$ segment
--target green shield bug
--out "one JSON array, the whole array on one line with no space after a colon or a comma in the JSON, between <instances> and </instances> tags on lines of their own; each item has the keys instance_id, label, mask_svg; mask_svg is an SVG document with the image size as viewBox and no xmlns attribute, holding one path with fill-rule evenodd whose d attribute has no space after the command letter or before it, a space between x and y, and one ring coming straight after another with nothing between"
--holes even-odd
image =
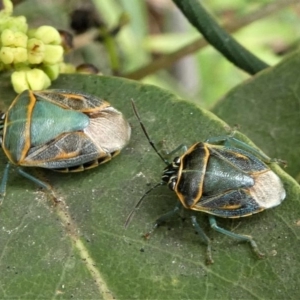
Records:
<instances>
[{"instance_id":1,"label":"green shield bug","mask_svg":"<svg viewBox=\"0 0 300 300\"><path fill-rule=\"evenodd\" d=\"M62 172L78 172L95 167L108 161L113 157L120 153L121 149L128 143L131 133L131 128L121 113L110 105L107 101L85 93L59 89L55 90L32 91L27 90L18 95L11 104L6 113L2 114L0 121L0 144L9 161L5 169L0 188L0 203L4 196L10 163L18 166L19 173L51 192L50 186L25 172L19 167L39 167Z\"/></svg>"},{"instance_id":2,"label":"green shield bug","mask_svg":"<svg viewBox=\"0 0 300 300\"><path fill-rule=\"evenodd\" d=\"M175 192L179 200L175 209L158 218L152 230L144 236L148 237L153 230L173 215L178 212L180 207L194 211L208 213L211 228L221 233L239 240L249 242L253 250L259 258L263 256L252 236L237 234L218 226L215 217L230 218L246 217L278 205L285 199L286 194L282 183L278 176L265 164L275 162L260 151L231 136L223 136L211 138L204 142L194 143L182 156L174 158L173 162L169 163L159 152L151 140L139 115L133 101L132 102L133 108L142 129L151 146L167 166L163 171L162 180L143 195L127 218L125 225L127 227L134 213L139 207L146 195L159 186L166 185ZM191 220L196 231L207 246L206 261L209 264L213 263L211 252L211 242L197 222L196 217L192 215Z\"/></svg>"}]
</instances>

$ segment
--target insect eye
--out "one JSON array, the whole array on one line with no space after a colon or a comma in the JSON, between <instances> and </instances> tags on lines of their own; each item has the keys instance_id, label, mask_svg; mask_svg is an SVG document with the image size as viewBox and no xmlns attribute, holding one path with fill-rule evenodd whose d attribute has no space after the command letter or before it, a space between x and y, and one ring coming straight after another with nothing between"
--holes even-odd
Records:
<instances>
[{"instance_id":1,"label":"insect eye","mask_svg":"<svg viewBox=\"0 0 300 300\"><path fill-rule=\"evenodd\" d=\"M175 157L173 161L173 163L177 166L179 166L181 162L180 157Z\"/></svg>"}]
</instances>

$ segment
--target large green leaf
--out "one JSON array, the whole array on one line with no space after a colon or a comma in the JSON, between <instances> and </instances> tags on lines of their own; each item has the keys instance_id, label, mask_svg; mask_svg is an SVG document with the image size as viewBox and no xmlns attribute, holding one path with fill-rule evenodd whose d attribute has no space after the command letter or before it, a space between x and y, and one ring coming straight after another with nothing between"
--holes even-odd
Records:
<instances>
[{"instance_id":1,"label":"large green leaf","mask_svg":"<svg viewBox=\"0 0 300 300\"><path fill-rule=\"evenodd\" d=\"M206 215L198 213L198 220L213 242L213 254L215 265L205 266L205 247L192 228L189 218L191 213L187 211L185 221L175 218L155 231L150 239L146 241L140 236L149 230L157 217L173 208L177 202L176 195L164 187L158 188L147 197L126 231L123 226L129 212L137 201L152 184L159 183L164 164L149 145L132 111L130 100L134 99L143 120L154 142L163 142L163 147L170 151L182 143L190 146L195 142L214 136L228 133L228 126L209 112L202 111L193 104L178 99L170 93L155 87L117 78L77 75L65 75L54 83L53 87L82 90L106 99L125 114L132 126L132 140L120 155L108 163L93 170L75 174L60 174L45 170L30 170L32 174L50 181L61 203L54 206L47 194L41 191L31 182L23 178L13 169L10 173L6 197L0 212L0 275L0 298L36 298L113 299L213 299L236 298L241 299L264 298L296 298L298 294L298 272L300 265L299 240L299 221L300 217L299 186L277 166L273 166L284 181L288 196L281 206L250 217L237 220L219 220L219 225L235 232L253 235L262 251L266 253L266 259L258 260L252 253L249 246L215 232L208 227ZM8 78L1 80L1 98L7 107L15 96L8 86ZM3 169L6 158L1 154L0 158Z\"/></svg>"},{"instance_id":2,"label":"large green leaf","mask_svg":"<svg viewBox=\"0 0 300 300\"><path fill-rule=\"evenodd\" d=\"M300 87L298 74L300 66L300 52L296 52L276 66L268 69L260 73L249 80L233 89L214 107L213 112L231 125L237 124L242 131L266 152L271 156L280 158L287 161L287 166L286 171L300 182L300 162L299 158L300 154L300 135L299 131L300 119Z\"/></svg>"}]
</instances>

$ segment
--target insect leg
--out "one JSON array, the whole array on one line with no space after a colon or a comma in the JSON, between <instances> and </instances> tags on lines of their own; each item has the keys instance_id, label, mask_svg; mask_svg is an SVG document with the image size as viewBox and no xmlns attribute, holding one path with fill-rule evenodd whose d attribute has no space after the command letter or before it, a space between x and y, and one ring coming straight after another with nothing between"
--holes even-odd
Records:
<instances>
[{"instance_id":1,"label":"insect leg","mask_svg":"<svg viewBox=\"0 0 300 300\"><path fill-rule=\"evenodd\" d=\"M173 156L176 152L181 151L183 153L185 153L188 149L186 145L184 144L180 144L180 145L176 147L176 148L169 152L166 152L165 155L169 157Z\"/></svg>"},{"instance_id":2,"label":"insect leg","mask_svg":"<svg viewBox=\"0 0 300 300\"><path fill-rule=\"evenodd\" d=\"M217 225L216 220L214 216L209 216L209 220L211 228L215 230L220 233L224 234L233 238L240 239L238 240L249 242L255 254L260 258L261 258L265 255L264 254L260 252L257 245L252 236L247 235L243 235L237 234L222 228Z\"/></svg>"},{"instance_id":3,"label":"insect leg","mask_svg":"<svg viewBox=\"0 0 300 300\"><path fill-rule=\"evenodd\" d=\"M18 170L19 174L20 174L26 178L34 182L41 187L48 191L53 199L55 203L59 202L54 194L52 187L48 184L40 180L24 171L20 168L18 168Z\"/></svg>"},{"instance_id":4,"label":"insect leg","mask_svg":"<svg viewBox=\"0 0 300 300\"><path fill-rule=\"evenodd\" d=\"M147 239L152 234L154 230L167 220L171 218L171 217L179 212L180 208L183 205L180 203L178 203L173 210L168 212L157 219L152 229L147 233L144 235Z\"/></svg>"},{"instance_id":5,"label":"insect leg","mask_svg":"<svg viewBox=\"0 0 300 300\"><path fill-rule=\"evenodd\" d=\"M207 246L206 261L207 264L213 264L214 262L212 258L211 247L211 241L207 236L198 223L195 216L192 216L191 218L193 227L194 227L199 236L200 236Z\"/></svg>"},{"instance_id":6,"label":"insect leg","mask_svg":"<svg viewBox=\"0 0 300 300\"><path fill-rule=\"evenodd\" d=\"M5 167L3 176L0 187L0 206L3 202L3 200L5 196L6 192L6 187L8 178L8 174L10 165L10 163L8 162Z\"/></svg>"}]
</instances>

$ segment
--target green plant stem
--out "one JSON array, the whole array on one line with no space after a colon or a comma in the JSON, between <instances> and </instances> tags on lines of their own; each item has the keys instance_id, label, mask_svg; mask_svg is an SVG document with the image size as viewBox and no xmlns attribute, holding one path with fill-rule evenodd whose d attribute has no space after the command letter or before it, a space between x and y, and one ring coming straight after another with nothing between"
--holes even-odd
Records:
<instances>
[{"instance_id":1,"label":"green plant stem","mask_svg":"<svg viewBox=\"0 0 300 300\"><path fill-rule=\"evenodd\" d=\"M250 52L240 44L218 24L215 20L206 10L198 0L172 0L174 2L190 22L204 37L208 42L234 64L248 73L252 75L268 67L268 65Z\"/></svg>"},{"instance_id":2,"label":"green plant stem","mask_svg":"<svg viewBox=\"0 0 300 300\"><path fill-rule=\"evenodd\" d=\"M116 43L114 37L109 31L106 27L102 27L101 29L100 27L101 37L103 38L103 42L105 46L110 59L111 68L114 73L117 73L120 67L119 60L118 56Z\"/></svg>"}]
</instances>

